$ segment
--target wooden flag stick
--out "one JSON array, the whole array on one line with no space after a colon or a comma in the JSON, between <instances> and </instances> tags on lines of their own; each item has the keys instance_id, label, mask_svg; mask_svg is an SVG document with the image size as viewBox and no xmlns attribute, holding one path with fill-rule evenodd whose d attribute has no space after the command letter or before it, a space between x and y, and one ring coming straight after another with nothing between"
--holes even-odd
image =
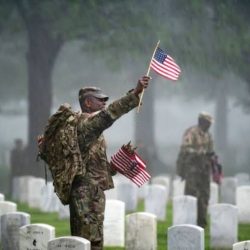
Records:
<instances>
[{"instance_id":1,"label":"wooden flag stick","mask_svg":"<svg viewBox=\"0 0 250 250\"><path fill-rule=\"evenodd\" d=\"M151 63L154 57L156 51L160 43L160 39L157 43L157 44L155 48L149 64L148 69L146 75L147 76L149 76L150 71L151 67ZM144 89L143 89L141 94L140 97L139 104L137 110L137 114L140 110L140 108L142 100L144 93Z\"/></svg>"}]
</instances>

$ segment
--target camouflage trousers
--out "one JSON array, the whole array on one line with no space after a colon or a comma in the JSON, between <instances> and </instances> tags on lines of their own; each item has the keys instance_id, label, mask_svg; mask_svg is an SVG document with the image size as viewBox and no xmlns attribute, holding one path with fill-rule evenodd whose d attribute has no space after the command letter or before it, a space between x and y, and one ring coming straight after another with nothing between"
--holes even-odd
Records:
<instances>
[{"instance_id":1,"label":"camouflage trousers","mask_svg":"<svg viewBox=\"0 0 250 250\"><path fill-rule=\"evenodd\" d=\"M72 188L70 202L70 219L71 235L76 236L82 237L89 240L91 243L91 250L99 250L103 249L103 227L105 204L105 195L103 191L100 187L89 184L90 185L82 185Z\"/></svg>"},{"instance_id":2,"label":"camouflage trousers","mask_svg":"<svg viewBox=\"0 0 250 250\"><path fill-rule=\"evenodd\" d=\"M198 213L197 224L202 227L205 228L207 224L207 209L210 196L210 167L202 158L198 158L191 163L189 161L189 165L186 166L187 170L186 175L185 195L191 195L197 198L198 206Z\"/></svg>"}]
</instances>

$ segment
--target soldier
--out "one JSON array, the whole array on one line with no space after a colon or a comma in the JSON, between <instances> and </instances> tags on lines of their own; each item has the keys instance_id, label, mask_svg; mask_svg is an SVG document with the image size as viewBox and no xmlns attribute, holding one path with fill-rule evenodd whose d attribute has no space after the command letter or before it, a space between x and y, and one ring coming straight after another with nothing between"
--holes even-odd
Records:
<instances>
[{"instance_id":1,"label":"soldier","mask_svg":"<svg viewBox=\"0 0 250 250\"><path fill-rule=\"evenodd\" d=\"M205 112L199 113L198 121L198 125L188 128L185 132L183 136L182 143L178 157L177 162L177 174L186 181L185 186L185 195L191 195L197 197L198 205L198 213L197 224L202 227L206 226L207 207L208 205L210 193L210 184L211 158L214 154L212 135L209 133L209 129L212 123L212 116Z\"/></svg>"},{"instance_id":2,"label":"soldier","mask_svg":"<svg viewBox=\"0 0 250 250\"><path fill-rule=\"evenodd\" d=\"M106 143L103 135L103 131L108 128L120 117L134 108L139 105L139 96L143 89L148 87L150 77L144 75L138 82L135 88L127 93L125 96L115 101L106 108L106 102L109 97L102 93L101 89L94 87L87 87L79 90L79 102L81 107L82 113L79 119L77 130L78 136L78 141L83 161L83 174L77 174L72 185L70 201L70 215L71 235L83 237L91 241L91 250L98 250L103 249L103 227L105 204L105 198L104 191L114 187L112 176L116 173L111 167L106 155Z\"/></svg>"}]
</instances>

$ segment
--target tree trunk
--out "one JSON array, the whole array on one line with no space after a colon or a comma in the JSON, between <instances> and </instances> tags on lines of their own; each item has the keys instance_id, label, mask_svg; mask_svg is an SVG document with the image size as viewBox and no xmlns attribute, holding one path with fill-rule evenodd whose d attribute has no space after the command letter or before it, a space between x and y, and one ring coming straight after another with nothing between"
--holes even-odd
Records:
<instances>
[{"instance_id":1,"label":"tree trunk","mask_svg":"<svg viewBox=\"0 0 250 250\"><path fill-rule=\"evenodd\" d=\"M143 104L140 109L140 113L136 114L135 130L135 136L136 144L138 147L138 152L142 157L146 161L148 169L151 175L157 175L160 171L160 169L164 168L164 164L160 160L158 156L156 148L155 136L155 132L154 99L154 87L152 83L151 86L145 90L142 102Z\"/></svg>"},{"instance_id":2,"label":"tree trunk","mask_svg":"<svg viewBox=\"0 0 250 250\"><path fill-rule=\"evenodd\" d=\"M50 114L52 103L52 74L55 61L62 44L61 40L56 37L53 37L52 33L49 28L45 28L40 19L33 16L30 19L27 27L28 45L27 59L28 71L28 138L28 143L26 153L26 166L22 173L25 175L31 175L39 177L44 177L44 170L36 161L36 157L38 152L37 147L37 136L42 133Z\"/></svg>"},{"instance_id":3,"label":"tree trunk","mask_svg":"<svg viewBox=\"0 0 250 250\"><path fill-rule=\"evenodd\" d=\"M215 113L215 144L216 150L221 158L224 160L227 158L228 152L228 92L227 85L223 82L219 82L218 80L219 84L218 89L217 91Z\"/></svg>"}]
</instances>

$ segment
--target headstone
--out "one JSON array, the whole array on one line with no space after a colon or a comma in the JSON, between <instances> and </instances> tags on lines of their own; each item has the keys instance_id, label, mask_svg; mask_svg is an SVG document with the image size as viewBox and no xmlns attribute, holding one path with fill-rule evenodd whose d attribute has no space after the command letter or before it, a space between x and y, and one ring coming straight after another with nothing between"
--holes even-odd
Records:
<instances>
[{"instance_id":1,"label":"headstone","mask_svg":"<svg viewBox=\"0 0 250 250\"><path fill-rule=\"evenodd\" d=\"M117 199L123 201L125 204L125 209L127 212L136 211L138 202L138 193L137 195L138 188L134 183L130 182L122 182L124 183L119 183L117 186Z\"/></svg>"},{"instance_id":2,"label":"headstone","mask_svg":"<svg viewBox=\"0 0 250 250\"><path fill-rule=\"evenodd\" d=\"M197 198L189 195L184 195L180 196L177 196L173 198L173 225L184 224L191 224L196 225L197 223Z\"/></svg>"},{"instance_id":3,"label":"headstone","mask_svg":"<svg viewBox=\"0 0 250 250\"><path fill-rule=\"evenodd\" d=\"M42 200L41 196L42 190L45 184L45 180L42 178L32 177L27 180L28 181L27 186L28 184L28 191L27 202L29 206L29 207L34 208L38 208L38 209L42 207Z\"/></svg>"},{"instance_id":4,"label":"headstone","mask_svg":"<svg viewBox=\"0 0 250 250\"><path fill-rule=\"evenodd\" d=\"M250 224L250 185L248 186L240 186L237 188L236 195L236 205L238 209L238 215L239 223L246 224ZM250 235L249 236L250 238Z\"/></svg>"},{"instance_id":5,"label":"headstone","mask_svg":"<svg viewBox=\"0 0 250 250\"><path fill-rule=\"evenodd\" d=\"M169 199L170 189L171 180L170 176L166 175L158 175L160 176L156 176L151 179L151 183L154 184L158 184L163 185L166 189L167 200Z\"/></svg>"},{"instance_id":6,"label":"headstone","mask_svg":"<svg viewBox=\"0 0 250 250\"><path fill-rule=\"evenodd\" d=\"M16 212L17 208L17 207L16 203L8 201L0 201L0 216L10 212ZM1 222L0 224L0 242L1 240Z\"/></svg>"},{"instance_id":7,"label":"headstone","mask_svg":"<svg viewBox=\"0 0 250 250\"><path fill-rule=\"evenodd\" d=\"M213 182L211 182L210 185L210 197L209 202L208 213L210 210L210 206L218 203L219 201L219 188L217 183Z\"/></svg>"},{"instance_id":8,"label":"headstone","mask_svg":"<svg viewBox=\"0 0 250 250\"><path fill-rule=\"evenodd\" d=\"M110 200L116 200L118 195L117 192L117 185L118 187L119 183L128 182L130 181L124 179L120 174L117 174L111 178L113 178L114 186L114 188L107 190L105 190L105 194L106 200L112 199Z\"/></svg>"},{"instance_id":9,"label":"headstone","mask_svg":"<svg viewBox=\"0 0 250 250\"><path fill-rule=\"evenodd\" d=\"M231 248L234 243L237 242L238 238L238 214L237 207L233 205L229 204L216 204L211 206L210 211L210 246L213 248Z\"/></svg>"},{"instance_id":10,"label":"headstone","mask_svg":"<svg viewBox=\"0 0 250 250\"><path fill-rule=\"evenodd\" d=\"M2 248L5 250L19 250L19 228L25 225L30 224L30 215L26 213L20 212L10 212L12 213L8 213L1 216L1 230L2 228L1 235L1 240Z\"/></svg>"},{"instance_id":11,"label":"headstone","mask_svg":"<svg viewBox=\"0 0 250 250\"><path fill-rule=\"evenodd\" d=\"M59 213L58 211L59 215L59 219L69 219L70 217L69 205L64 205L60 203L59 206Z\"/></svg>"},{"instance_id":12,"label":"headstone","mask_svg":"<svg viewBox=\"0 0 250 250\"><path fill-rule=\"evenodd\" d=\"M90 243L88 240L81 237L71 236L67 236L63 237L59 237L49 241L48 244L48 250L90 250Z\"/></svg>"},{"instance_id":13,"label":"headstone","mask_svg":"<svg viewBox=\"0 0 250 250\"><path fill-rule=\"evenodd\" d=\"M222 203L226 203L234 205L236 204L236 195L237 179L234 177L224 177L222 180L220 188L220 202Z\"/></svg>"},{"instance_id":14,"label":"headstone","mask_svg":"<svg viewBox=\"0 0 250 250\"><path fill-rule=\"evenodd\" d=\"M4 201L5 199L5 195L1 193L0 194L0 201Z\"/></svg>"},{"instance_id":15,"label":"headstone","mask_svg":"<svg viewBox=\"0 0 250 250\"><path fill-rule=\"evenodd\" d=\"M148 194L148 189L149 185L150 184L146 183L144 184L139 188L138 189L138 199L140 200L144 200Z\"/></svg>"},{"instance_id":16,"label":"headstone","mask_svg":"<svg viewBox=\"0 0 250 250\"><path fill-rule=\"evenodd\" d=\"M13 178L12 198L17 201L27 203L28 201L28 196L30 191L29 188L28 184L30 179L35 177L31 176L20 176L18 177Z\"/></svg>"},{"instance_id":17,"label":"headstone","mask_svg":"<svg viewBox=\"0 0 250 250\"><path fill-rule=\"evenodd\" d=\"M238 242L233 244L233 250L250 250L250 240L246 241L244 241Z\"/></svg>"},{"instance_id":18,"label":"headstone","mask_svg":"<svg viewBox=\"0 0 250 250\"><path fill-rule=\"evenodd\" d=\"M173 181L173 198L177 196L179 196L184 195L185 185L185 180L183 180L178 176L176 176Z\"/></svg>"},{"instance_id":19,"label":"headstone","mask_svg":"<svg viewBox=\"0 0 250 250\"><path fill-rule=\"evenodd\" d=\"M55 228L52 226L45 224L31 224L20 227L19 231L20 235L19 242L20 250L22 249L37 250L47 250L47 245L49 240L51 240L55 238Z\"/></svg>"},{"instance_id":20,"label":"headstone","mask_svg":"<svg viewBox=\"0 0 250 250\"><path fill-rule=\"evenodd\" d=\"M104 246L120 247L124 247L125 239L125 203L121 201L117 200L107 200L106 203L104 221Z\"/></svg>"},{"instance_id":21,"label":"headstone","mask_svg":"<svg viewBox=\"0 0 250 250\"><path fill-rule=\"evenodd\" d=\"M247 173L243 173L243 172L241 173L237 173L235 176L235 177L237 180L237 185L240 186L250 185L250 175Z\"/></svg>"},{"instance_id":22,"label":"headstone","mask_svg":"<svg viewBox=\"0 0 250 250\"><path fill-rule=\"evenodd\" d=\"M157 225L156 216L152 214L144 212L139 212L131 214L130 214L126 216L125 231L125 249L128 250L156 250L157 248Z\"/></svg>"},{"instance_id":23,"label":"headstone","mask_svg":"<svg viewBox=\"0 0 250 250\"><path fill-rule=\"evenodd\" d=\"M48 182L46 186L45 184L41 190L41 203L42 205L40 209L44 212L57 212L59 211L60 201L58 197L57 196L54 191L54 187L52 182Z\"/></svg>"},{"instance_id":24,"label":"headstone","mask_svg":"<svg viewBox=\"0 0 250 250\"><path fill-rule=\"evenodd\" d=\"M178 225L168 228L168 250L204 250L204 229L198 226L185 224L181 224L183 225Z\"/></svg>"},{"instance_id":25,"label":"headstone","mask_svg":"<svg viewBox=\"0 0 250 250\"><path fill-rule=\"evenodd\" d=\"M161 221L165 221L166 220L167 200L168 195L167 194L167 190L165 186L157 184L153 184L148 186L148 195L146 196L145 203L145 212L151 213L155 215L156 215L157 220Z\"/></svg>"}]
</instances>

